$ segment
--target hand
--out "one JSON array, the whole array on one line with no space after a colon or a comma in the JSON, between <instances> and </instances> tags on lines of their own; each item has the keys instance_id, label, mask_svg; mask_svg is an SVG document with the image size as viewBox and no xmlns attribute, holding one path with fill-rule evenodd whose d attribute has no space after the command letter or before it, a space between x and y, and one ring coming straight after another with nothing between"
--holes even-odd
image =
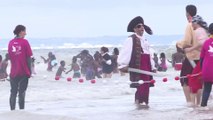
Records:
<instances>
[{"instance_id":1,"label":"hand","mask_svg":"<svg viewBox=\"0 0 213 120\"><path fill-rule=\"evenodd\" d=\"M128 66L126 67L124 67L120 69L121 72L128 73Z\"/></svg>"},{"instance_id":2,"label":"hand","mask_svg":"<svg viewBox=\"0 0 213 120\"><path fill-rule=\"evenodd\" d=\"M193 49L189 48L185 48L184 51L186 53L191 51Z\"/></svg>"},{"instance_id":3,"label":"hand","mask_svg":"<svg viewBox=\"0 0 213 120\"><path fill-rule=\"evenodd\" d=\"M153 69L152 72L157 73L157 70L155 69Z\"/></svg>"},{"instance_id":4,"label":"hand","mask_svg":"<svg viewBox=\"0 0 213 120\"><path fill-rule=\"evenodd\" d=\"M183 48L180 48L177 44L176 46L177 52L179 52L184 53L184 52Z\"/></svg>"},{"instance_id":5,"label":"hand","mask_svg":"<svg viewBox=\"0 0 213 120\"><path fill-rule=\"evenodd\" d=\"M192 47L192 45L187 45L183 47L183 49Z\"/></svg>"},{"instance_id":6,"label":"hand","mask_svg":"<svg viewBox=\"0 0 213 120\"><path fill-rule=\"evenodd\" d=\"M102 62L106 62L106 60L104 59L102 59Z\"/></svg>"}]
</instances>

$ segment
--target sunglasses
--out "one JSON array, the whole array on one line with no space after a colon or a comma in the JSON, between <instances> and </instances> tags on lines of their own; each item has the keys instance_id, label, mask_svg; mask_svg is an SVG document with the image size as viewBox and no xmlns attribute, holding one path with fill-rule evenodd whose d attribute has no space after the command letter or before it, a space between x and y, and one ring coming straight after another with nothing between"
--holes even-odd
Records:
<instances>
[{"instance_id":1,"label":"sunglasses","mask_svg":"<svg viewBox=\"0 0 213 120\"><path fill-rule=\"evenodd\" d=\"M136 28L141 28L143 25L140 24L135 27Z\"/></svg>"}]
</instances>

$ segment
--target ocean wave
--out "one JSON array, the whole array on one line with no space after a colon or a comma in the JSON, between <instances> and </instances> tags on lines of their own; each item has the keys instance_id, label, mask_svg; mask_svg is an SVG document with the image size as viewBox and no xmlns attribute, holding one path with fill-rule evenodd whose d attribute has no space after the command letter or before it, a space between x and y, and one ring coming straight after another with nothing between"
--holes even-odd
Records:
<instances>
[{"instance_id":1,"label":"ocean wave","mask_svg":"<svg viewBox=\"0 0 213 120\"><path fill-rule=\"evenodd\" d=\"M126 41L127 36L101 36L103 37L84 38L31 38L27 39L29 42L33 50L34 49L60 49L79 48L99 48L103 46L110 47L121 47L124 41L125 39ZM174 45L176 44L176 40L180 39L181 35L155 35L151 36L146 36L146 37L151 45L151 47L160 46L169 46ZM8 42L9 44L9 39L1 39L0 42L0 50L7 50Z\"/></svg>"},{"instance_id":2,"label":"ocean wave","mask_svg":"<svg viewBox=\"0 0 213 120\"><path fill-rule=\"evenodd\" d=\"M122 45L120 44L116 45L112 44L98 44L94 45L89 43L76 44L70 43L65 43L62 45L49 45L41 44L37 46L31 45L32 49L35 50L50 49L64 49L79 48L101 48L102 46L109 47L109 48L112 47L122 47ZM1 50L8 50L6 49L8 48L4 47L0 49Z\"/></svg>"}]
</instances>

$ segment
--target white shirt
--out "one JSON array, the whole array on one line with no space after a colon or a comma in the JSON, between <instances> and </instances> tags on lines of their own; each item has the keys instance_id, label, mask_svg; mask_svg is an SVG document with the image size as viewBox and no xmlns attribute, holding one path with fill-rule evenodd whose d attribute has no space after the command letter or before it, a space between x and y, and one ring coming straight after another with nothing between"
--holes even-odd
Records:
<instances>
[{"instance_id":1,"label":"white shirt","mask_svg":"<svg viewBox=\"0 0 213 120\"><path fill-rule=\"evenodd\" d=\"M111 59L108 60L104 62L107 63L105 64L111 65L112 63ZM102 53L102 57L106 54L108 54L108 52L107 52L103 54Z\"/></svg>"},{"instance_id":2,"label":"white shirt","mask_svg":"<svg viewBox=\"0 0 213 120\"><path fill-rule=\"evenodd\" d=\"M133 43L132 37L128 37L124 42L123 46L118 57L118 63L119 67L118 68L120 69L129 65L131 58ZM147 40L148 39L146 39L142 36L140 36L136 34L135 35L140 39L141 43L141 46L143 50L144 53L147 54L151 54L150 50L150 46ZM152 69L155 69L154 66L151 56L150 57L150 58Z\"/></svg>"}]
</instances>

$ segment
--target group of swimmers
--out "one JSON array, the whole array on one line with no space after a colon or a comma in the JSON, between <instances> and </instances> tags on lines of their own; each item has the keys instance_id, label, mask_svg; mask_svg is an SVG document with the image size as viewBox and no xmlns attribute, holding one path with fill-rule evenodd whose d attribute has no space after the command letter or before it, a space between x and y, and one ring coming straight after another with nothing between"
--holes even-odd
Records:
<instances>
[{"instance_id":1,"label":"group of swimmers","mask_svg":"<svg viewBox=\"0 0 213 120\"><path fill-rule=\"evenodd\" d=\"M73 71L73 75L72 78L78 78L82 77L82 76L86 78L86 80L91 80L96 78L94 77L101 78L111 78L113 73L119 73L118 67L117 60L119 54L119 50L118 48L114 48L111 56L109 53L109 49L106 47L101 47L100 49L100 53L99 51L96 51L94 55L92 56L89 52L88 50L83 50L78 54L72 57L72 61L71 64L68 65L71 66L69 70L66 70L65 65L66 65L65 60L61 60L55 76L55 77L59 78L63 77L62 73L68 74L69 72ZM47 71L52 71L52 68L56 66L57 66L57 61L55 55L51 52L48 53L48 57L46 60L42 55L41 57L44 61L44 63L47 63L48 67L47 66Z\"/></svg>"}]
</instances>

